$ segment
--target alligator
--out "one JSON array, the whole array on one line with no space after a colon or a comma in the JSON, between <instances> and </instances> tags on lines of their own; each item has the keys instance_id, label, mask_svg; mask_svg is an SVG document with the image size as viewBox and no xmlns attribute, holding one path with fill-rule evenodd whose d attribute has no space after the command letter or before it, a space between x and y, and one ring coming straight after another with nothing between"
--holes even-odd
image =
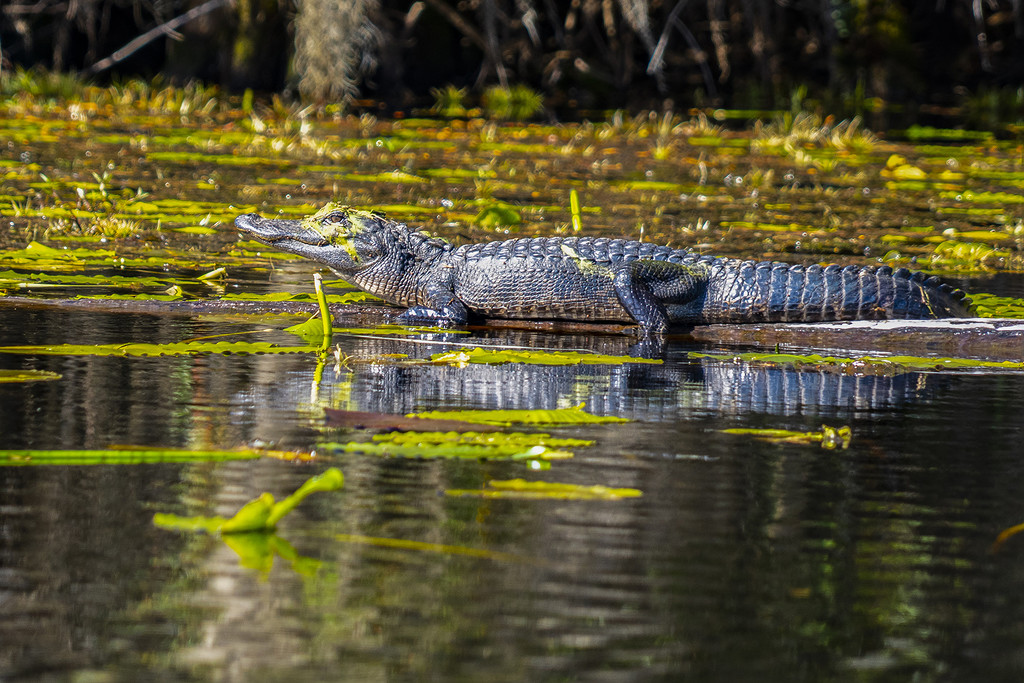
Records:
<instances>
[{"instance_id":1,"label":"alligator","mask_svg":"<svg viewBox=\"0 0 1024 683\"><path fill-rule=\"evenodd\" d=\"M307 219L269 219L253 213L237 216L235 227L264 244L318 261L354 285L393 304L408 307L398 318L403 323L465 324L471 315L496 318L636 323L644 333L661 333L671 325L764 322L808 322L867 319L966 317L968 300L963 292L922 273L882 266L805 265L716 257L644 242L598 237L535 237L457 246L370 211L330 203Z\"/></svg>"}]
</instances>

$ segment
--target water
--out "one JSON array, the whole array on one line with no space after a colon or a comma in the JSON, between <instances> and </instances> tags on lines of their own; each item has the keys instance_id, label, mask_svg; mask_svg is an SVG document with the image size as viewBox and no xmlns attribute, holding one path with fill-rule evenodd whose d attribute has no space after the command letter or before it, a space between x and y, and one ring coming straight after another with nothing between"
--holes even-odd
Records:
<instances>
[{"instance_id":1,"label":"water","mask_svg":"<svg viewBox=\"0 0 1024 683\"><path fill-rule=\"evenodd\" d=\"M410 460L326 453L310 465L273 461L117 466L1 468L0 672L5 680L283 680L677 680L683 674L698 680L1018 680L1024 666L1018 656L1022 541L1012 538L995 554L989 551L998 531L1023 521L1018 407L1024 399L1024 378L1014 375L861 377L686 360L686 340L668 342L663 365L547 367L513 365L448 368L352 364L351 370L327 368L314 395L315 360L309 356L209 356L190 359L42 358L29 364L65 373L60 383L0 385L5 448L89 448L116 444L231 447L259 441L302 450L350 435L322 423L318 405L391 413L438 408L567 407L583 401L596 413L629 417L633 423L552 430L597 441L546 472L531 473L522 463ZM264 490L283 497L330 464L347 477L342 491L314 496L281 523L272 567L248 568L224 540L156 528L153 512L229 515ZM614 501L534 501L449 498L441 492L516 477L641 489L644 497ZM76 329L75 336L177 338L201 324L130 316L51 320L50 334ZM851 426L854 436L848 450L764 443L719 431L732 426L816 430L821 423ZM480 331L470 341L622 352L629 338ZM400 349L418 356L441 349L390 339L340 338L347 355L364 359ZM32 328L34 315L13 314L0 342L18 341ZM414 549L371 546L352 537L402 539L437 545ZM316 563L315 571L297 572L290 552ZM463 555L449 546L487 551L483 556Z\"/></svg>"},{"instance_id":2,"label":"water","mask_svg":"<svg viewBox=\"0 0 1024 683\"><path fill-rule=\"evenodd\" d=\"M629 354L635 341L626 335L474 328L470 335L426 335L423 342L338 335L348 367L302 355L220 355L137 358L0 354L0 369L52 370L60 381L0 384L0 449L108 449L118 446L207 449L260 446L318 455L312 462L274 460L117 465L0 467L0 681L675 681L1019 681L1024 675L1024 534L992 548L1000 531L1024 522L1020 436L1024 375L987 373L869 376L694 359L689 351L746 351L671 336L657 353L663 365L438 367L380 360L394 352L421 358L463 342ZM18 273L140 275L166 280L154 285L40 283L31 296L67 298L80 293L162 293L172 284L200 301L233 292L308 291L314 267L238 244L229 222L240 211L308 210L329 199L376 208L458 240L567 232L569 190L580 192L586 233L652 239L733 256L867 264L898 247L902 264L916 258L975 291L1021 297L1020 260L1019 145L1008 139L916 149L883 143L866 151L798 146L756 151L727 131L662 130L647 124L503 127L481 122L311 121L309 131L265 112L267 132L240 111L197 117L169 114L17 109L25 104L4 103L0 247L21 250L32 238L60 247L112 250L111 259L0 263ZM584 402L592 413L629 418L630 422L545 430L596 442L540 471L521 461L400 459L335 452L323 444L366 437L325 423L324 407L392 414L455 408L569 408ZM282 329L294 320L40 310L0 307L0 344L174 342L212 336L296 344ZM345 473L342 490L310 496L269 535L208 536L157 527L154 513L228 516L265 491L281 499L330 466ZM452 497L443 492L512 478L638 489L642 497L613 500L524 500ZM849 449L770 443L721 431L732 427L818 431L823 426L852 428ZM976 259L929 260L943 240L980 241L1000 250ZM137 221L132 235L98 243L87 234L101 218ZM472 224L482 207L515 207L524 222L498 228ZM195 277L222 264L230 273L224 282L201 284ZM926 176L899 176L894 150ZM0 294L26 294L9 276Z\"/></svg>"}]
</instances>

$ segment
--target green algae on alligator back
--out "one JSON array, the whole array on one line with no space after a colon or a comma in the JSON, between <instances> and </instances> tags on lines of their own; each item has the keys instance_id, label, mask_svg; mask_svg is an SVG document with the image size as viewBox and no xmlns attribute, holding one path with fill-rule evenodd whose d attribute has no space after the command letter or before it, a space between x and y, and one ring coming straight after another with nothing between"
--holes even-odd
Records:
<instances>
[{"instance_id":1,"label":"green algae on alligator back","mask_svg":"<svg viewBox=\"0 0 1024 683\"><path fill-rule=\"evenodd\" d=\"M804 322L861 319L966 317L965 293L935 279L903 269L829 266L743 261L702 255L694 251L635 241L580 237L527 238L457 247L376 213L331 202L305 220L269 219L257 214L241 214L235 222L238 229L261 242L324 264L351 283L391 303L408 307L399 321L465 325L472 315L512 319L599 320L637 323L644 333L661 333L671 325L734 322Z\"/></svg>"}]
</instances>

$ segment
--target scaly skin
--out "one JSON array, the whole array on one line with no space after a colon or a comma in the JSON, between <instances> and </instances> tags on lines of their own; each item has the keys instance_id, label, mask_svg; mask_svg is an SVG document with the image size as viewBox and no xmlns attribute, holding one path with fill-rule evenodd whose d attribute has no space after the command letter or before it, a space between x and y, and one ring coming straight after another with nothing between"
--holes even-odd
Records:
<instances>
[{"instance_id":1,"label":"scaly skin","mask_svg":"<svg viewBox=\"0 0 1024 683\"><path fill-rule=\"evenodd\" d=\"M618 239L579 237L526 238L456 247L377 214L330 204L303 221L264 218L256 214L239 215L234 225L260 242L319 261L363 290L409 309L399 317L404 322L465 323L471 314L502 318L635 322L646 332L660 332L675 324L826 321L866 319L963 317L968 315L964 293L919 272L883 267L796 265L777 262L758 262L699 255L688 250Z\"/></svg>"}]
</instances>

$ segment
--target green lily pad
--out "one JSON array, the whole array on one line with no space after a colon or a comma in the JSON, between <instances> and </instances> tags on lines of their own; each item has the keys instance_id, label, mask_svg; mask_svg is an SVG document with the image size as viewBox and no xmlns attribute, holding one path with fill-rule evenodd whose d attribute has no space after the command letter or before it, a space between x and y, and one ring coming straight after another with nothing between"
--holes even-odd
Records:
<instances>
[{"instance_id":1,"label":"green lily pad","mask_svg":"<svg viewBox=\"0 0 1024 683\"><path fill-rule=\"evenodd\" d=\"M594 442L590 440L571 438L554 437L543 433L499 432L393 432L375 435L372 440L379 442L406 445L440 444L457 445L477 445L490 447L509 446L520 448L528 448L540 445L553 448L566 448L591 446Z\"/></svg>"},{"instance_id":2,"label":"green lily pad","mask_svg":"<svg viewBox=\"0 0 1024 683\"><path fill-rule=\"evenodd\" d=\"M533 460L546 461L571 458L573 453L565 449L592 445L593 441L568 438L554 438L547 434L536 433L464 432L392 432L373 436L372 442L329 443L320 445L317 450L328 450L391 457L427 459L516 460Z\"/></svg>"},{"instance_id":3,"label":"green lily pad","mask_svg":"<svg viewBox=\"0 0 1024 683\"><path fill-rule=\"evenodd\" d=\"M614 488L601 485L582 485L563 483L528 481L522 479L494 480L488 482L488 489L447 489L445 495L457 497L504 498L528 500L617 500L625 498L634 498L642 496L641 490L630 488Z\"/></svg>"},{"instance_id":4,"label":"green lily pad","mask_svg":"<svg viewBox=\"0 0 1024 683\"><path fill-rule=\"evenodd\" d=\"M179 462L213 462L231 460L249 460L264 457L278 457L289 459L293 454L250 449L232 450L159 448L126 448L45 450L33 449L11 450L0 450L0 466L50 465L119 465Z\"/></svg>"},{"instance_id":5,"label":"green lily pad","mask_svg":"<svg viewBox=\"0 0 1024 683\"><path fill-rule=\"evenodd\" d=\"M971 304L971 314L978 317L1024 319L1024 299L1012 297L1002 297L984 293L973 292L970 296Z\"/></svg>"},{"instance_id":6,"label":"green lily pad","mask_svg":"<svg viewBox=\"0 0 1024 683\"><path fill-rule=\"evenodd\" d=\"M385 335L411 335L427 333L459 333L468 334L468 331L450 330L441 328L395 325L383 325L373 328L331 328L332 334ZM310 344L318 344L324 339L324 329L321 320L317 317L312 317L305 321L288 327L284 331L297 335Z\"/></svg>"},{"instance_id":7,"label":"green lily pad","mask_svg":"<svg viewBox=\"0 0 1024 683\"><path fill-rule=\"evenodd\" d=\"M224 300L277 302L282 301L302 301L317 302L314 294L304 292L300 293L275 292L264 294L238 293L225 294L220 298ZM328 304L344 304L359 303L367 301L380 301L380 298L362 291L351 291L344 294L327 295Z\"/></svg>"},{"instance_id":8,"label":"green lily pad","mask_svg":"<svg viewBox=\"0 0 1024 683\"><path fill-rule=\"evenodd\" d=\"M180 342L164 344L136 343L85 345L70 344L54 345L29 345L0 347L0 353L31 355L81 355L104 356L141 357L180 355L223 354L260 354L305 353L318 351L315 347L307 346L284 347L264 342Z\"/></svg>"},{"instance_id":9,"label":"green lily pad","mask_svg":"<svg viewBox=\"0 0 1024 683\"><path fill-rule=\"evenodd\" d=\"M529 447L515 444L500 445L473 444L413 444L366 442L350 442L348 443L323 443L317 448L330 451L389 457L420 459L516 460L531 460L546 461L573 458L572 452L539 445Z\"/></svg>"},{"instance_id":10,"label":"green lily pad","mask_svg":"<svg viewBox=\"0 0 1024 683\"><path fill-rule=\"evenodd\" d=\"M475 217L474 222L478 225L483 228L489 229L501 226L513 226L518 225L522 222L522 218L518 211L509 205L497 204L482 209Z\"/></svg>"},{"instance_id":11,"label":"green lily pad","mask_svg":"<svg viewBox=\"0 0 1024 683\"><path fill-rule=\"evenodd\" d=\"M721 430L724 434L749 435L757 439L774 443L819 444L823 449L848 448L852 437L852 432L849 426L835 428L823 424L820 432L805 432L777 429L738 428Z\"/></svg>"},{"instance_id":12,"label":"green lily pad","mask_svg":"<svg viewBox=\"0 0 1024 683\"><path fill-rule=\"evenodd\" d=\"M30 370L0 369L0 383L17 383L41 381L51 381L61 379L62 375L54 372L42 370Z\"/></svg>"},{"instance_id":13,"label":"green lily pad","mask_svg":"<svg viewBox=\"0 0 1024 683\"><path fill-rule=\"evenodd\" d=\"M624 423L630 421L624 418L592 415L584 410L584 404L582 403L572 408L541 410L457 410L448 411L438 410L410 414L407 416L432 419L444 419L501 426L516 424L547 425L568 425L610 423Z\"/></svg>"}]
</instances>

